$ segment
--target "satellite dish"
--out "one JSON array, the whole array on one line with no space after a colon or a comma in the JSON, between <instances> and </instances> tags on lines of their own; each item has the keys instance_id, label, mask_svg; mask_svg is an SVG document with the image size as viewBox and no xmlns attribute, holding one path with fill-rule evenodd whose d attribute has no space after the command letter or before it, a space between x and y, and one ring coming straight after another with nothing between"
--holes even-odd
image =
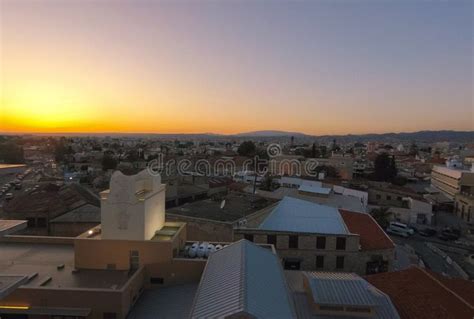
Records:
<instances>
[{"instance_id":1,"label":"satellite dish","mask_svg":"<svg viewBox=\"0 0 474 319\"><path fill-rule=\"evenodd\" d=\"M220 209L223 209L225 205L226 202L225 199L223 200L222 201L220 205Z\"/></svg>"}]
</instances>

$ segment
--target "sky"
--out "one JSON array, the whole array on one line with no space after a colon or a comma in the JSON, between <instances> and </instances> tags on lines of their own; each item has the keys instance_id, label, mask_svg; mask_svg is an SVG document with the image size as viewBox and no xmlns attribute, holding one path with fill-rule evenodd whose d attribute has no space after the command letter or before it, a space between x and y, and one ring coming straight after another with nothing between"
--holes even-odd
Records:
<instances>
[{"instance_id":1,"label":"sky","mask_svg":"<svg viewBox=\"0 0 474 319\"><path fill-rule=\"evenodd\" d=\"M312 1L246 0L175 0L0 0L0 132L58 132L199 133L208 132L228 134L259 130L286 130L318 135L373 133L448 129L457 130L474 130L473 82L473 2L469 0L438 1L408 0L316 0Z\"/></svg>"}]
</instances>

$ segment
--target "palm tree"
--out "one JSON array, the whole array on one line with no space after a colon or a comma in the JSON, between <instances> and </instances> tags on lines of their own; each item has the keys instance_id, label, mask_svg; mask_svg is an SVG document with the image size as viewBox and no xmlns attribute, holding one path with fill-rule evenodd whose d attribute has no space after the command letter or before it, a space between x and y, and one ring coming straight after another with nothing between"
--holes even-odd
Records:
<instances>
[{"instance_id":1,"label":"palm tree","mask_svg":"<svg viewBox=\"0 0 474 319\"><path fill-rule=\"evenodd\" d=\"M375 208L371 210L370 214L382 228L386 228L388 226L389 220L389 219L392 214L389 210L389 207L378 207L380 208Z\"/></svg>"}]
</instances>

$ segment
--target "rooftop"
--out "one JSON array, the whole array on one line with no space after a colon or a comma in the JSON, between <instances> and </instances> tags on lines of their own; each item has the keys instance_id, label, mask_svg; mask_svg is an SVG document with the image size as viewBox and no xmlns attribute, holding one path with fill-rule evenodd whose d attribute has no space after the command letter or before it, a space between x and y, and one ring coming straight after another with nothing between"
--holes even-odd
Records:
<instances>
[{"instance_id":1,"label":"rooftop","mask_svg":"<svg viewBox=\"0 0 474 319\"><path fill-rule=\"evenodd\" d=\"M472 298L474 294L474 283L465 280L461 285L457 280L442 278L418 267L412 267L405 270L394 272L381 273L365 277L373 285L390 296L391 300L395 305L401 318L405 319L423 319L442 318L446 319L465 318L473 318L474 314L474 306Z\"/></svg>"},{"instance_id":2,"label":"rooftop","mask_svg":"<svg viewBox=\"0 0 474 319\"><path fill-rule=\"evenodd\" d=\"M233 316L245 314L257 318L294 318L295 315L279 259L272 251L258 246L246 240L241 240L211 254L209 258L196 294L191 312L191 318L211 318Z\"/></svg>"},{"instance_id":3,"label":"rooftop","mask_svg":"<svg viewBox=\"0 0 474 319\"><path fill-rule=\"evenodd\" d=\"M399 316L389 297L385 294L374 287L364 279L355 274L347 273L312 272L290 271L285 271L286 279L295 303L296 311L299 318L307 318L322 319L337 318L346 319L355 317L348 315L342 316L315 314L308 301L308 297L313 298L315 304L324 305L328 305L369 307L375 310L375 314L369 318L397 319ZM312 296L308 296L307 292L304 287L303 283L305 276L308 280Z\"/></svg>"},{"instance_id":4,"label":"rooftop","mask_svg":"<svg viewBox=\"0 0 474 319\"><path fill-rule=\"evenodd\" d=\"M304 181L303 182L298 189L300 191L310 193L325 195L329 195L332 189L328 188L322 187L322 184L320 182L316 182Z\"/></svg>"},{"instance_id":5,"label":"rooftop","mask_svg":"<svg viewBox=\"0 0 474 319\"><path fill-rule=\"evenodd\" d=\"M335 234L349 234L339 211L335 208L318 204L304 200L288 197L284 197L280 202L259 226L259 229L271 231L303 232L308 233Z\"/></svg>"},{"instance_id":6,"label":"rooftop","mask_svg":"<svg viewBox=\"0 0 474 319\"><path fill-rule=\"evenodd\" d=\"M128 271L90 270L86 270L74 271L74 249L73 245L53 244L9 243L0 241L0 274L5 275L18 275L30 277L30 280L23 285L27 286L34 287L43 286L41 287L71 288L92 288L119 289L126 283L130 276Z\"/></svg>"},{"instance_id":7,"label":"rooftop","mask_svg":"<svg viewBox=\"0 0 474 319\"><path fill-rule=\"evenodd\" d=\"M6 214L15 216L18 213L25 214L23 213L47 214L53 218L68 212L83 205L88 204L99 206L100 204L99 198L82 186L75 184L70 184L62 186L58 186L54 184L43 184L36 190L16 196L3 207Z\"/></svg>"},{"instance_id":8,"label":"rooftop","mask_svg":"<svg viewBox=\"0 0 474 319\"><path fill-rule=\"evenodd\" d=\"M129 319L156 319L159 312L161 318L187 318L190 312L195 294L198 287L198 283L191 283L164 287L160 287L155 289L146 289L136 303L127 317Z\"/></svg>"},{"instance_id":9,"label":"rooftop","mask_svg":"<svg viewBox=\"0 0 474 319\"><path fill-rule=\"evenodd\" d=\"M339 210L342 217L350 233L357 234L360 236L360 245L362 250L373 250L394 248L394 245L392 241L385 232L369 214L363 213L352 212L344 210Z\"/></svg>"},{"instance_id":10,"label":"rooftop","mask_svg":"<svg viewBox=\"0 0 474 319\"><path fill-rule=\"evenodd\" d=\"M166 213L186 216L226 222L233 222L266 207L275 201L258 196L249 194L237 193L229 193L224 199L220 200L206 199L188 203L180 206L169 209L167 209Z\"/></svg>"},{"instance_id":11,"label":"rooftop","mask_svg":"<svg viewBox=\"0 0 474 319\"><path fill-rule=\"evenodd\" d=\"M86 223L101 223L101 211L100 207L90 204L85 204L72 210L51 220L52 223L75 223L79 222Z\"/></svg>"}]
</instances>

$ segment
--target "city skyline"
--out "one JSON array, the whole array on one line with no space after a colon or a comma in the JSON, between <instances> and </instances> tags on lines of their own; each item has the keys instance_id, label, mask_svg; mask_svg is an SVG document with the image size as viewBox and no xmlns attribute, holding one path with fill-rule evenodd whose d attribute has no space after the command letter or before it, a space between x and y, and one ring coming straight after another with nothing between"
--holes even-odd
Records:
<instances>
[{"instance_id":1,"label":"city skyline","mask_svg":"<svg viewBox=\"0 0 474 319\"><path fill-rule=\"evenodd\" d=\"M472 1L438 2L324 2L188 2L70 1L18 1L2 0L1 5L1 112L1 131L23 133L104 133L211 133L231 134L261 130L279 130L305 133L310 135L409 132L425 130L473 130L472 71Z\"/></svg>"}]
</instances>

